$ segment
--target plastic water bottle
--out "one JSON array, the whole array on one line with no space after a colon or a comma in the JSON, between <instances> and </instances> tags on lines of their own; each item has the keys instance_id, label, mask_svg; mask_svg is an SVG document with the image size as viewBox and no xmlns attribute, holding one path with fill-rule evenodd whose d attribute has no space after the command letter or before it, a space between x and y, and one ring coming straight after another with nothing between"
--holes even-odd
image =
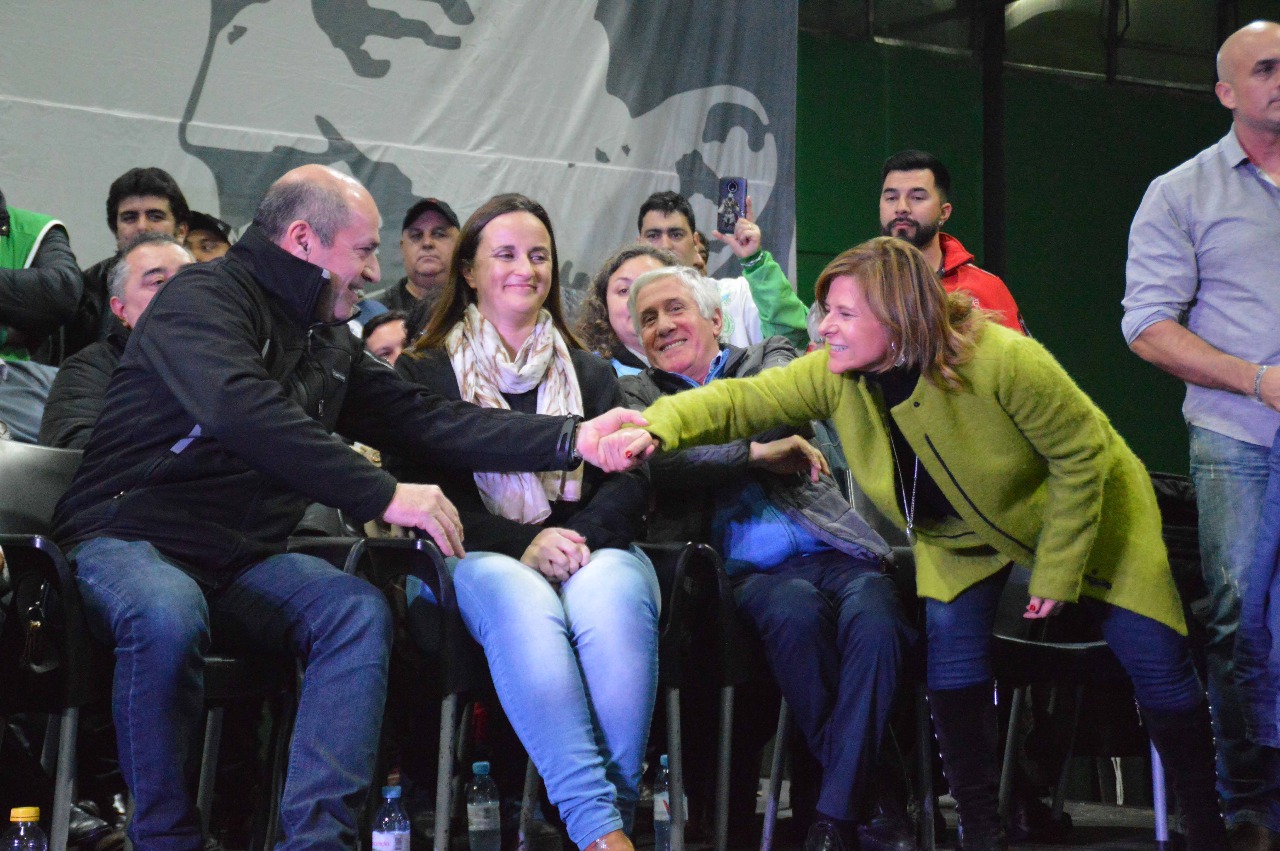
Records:
<instances>
[{"instance_id":1,"label":"plastic water bottle","mask_svg":"<svg viewBox=\"0 0 1280 851\"><path fill-rule=\"evenodd\" d=\"M653 818L655 842L654 847L656 851L670 851L670 838L671 816L669 781L668 756L664 753L660 758L660 765L653 784L652 800L653 804Z\"/></svg>"},{"instance_id":2,"label":"plastic water bottle","mask_svg":"<svg viewBox=\"0 0 1280 851\"><path fill-rule=\"evenodd\" d=\"M2 851L48 851L48 839L38 823L40 812L38 807L20 807L11 809L10 818L11 826L6 832L0 844Z\"/></svg>"},{"instance_id":3,"label":"plastic water bottle","mask_svg":"<svg viewBox=\"0 0 1280 851\"><path fill-rule=\"evenodd\" d=\"M375 818L372 834L372 851L410 851L410 822L401 804L401 788L397 786L385 786L382 790L384 801Z\"/></svg>"},{"instance_id":4,"label":"plastic water bottle","mask_svg":"<svg viewBox=\"0 0 1280 851\"><path fill-rule=\"evenodd\" d=\"M489 762L477 762L472 765L474 778L467 788L467 808L469 843L471 851L501 851L501 830L499 800L499 794L496 784L489 775L490 767Z\"/></svg>"}]
</instances>

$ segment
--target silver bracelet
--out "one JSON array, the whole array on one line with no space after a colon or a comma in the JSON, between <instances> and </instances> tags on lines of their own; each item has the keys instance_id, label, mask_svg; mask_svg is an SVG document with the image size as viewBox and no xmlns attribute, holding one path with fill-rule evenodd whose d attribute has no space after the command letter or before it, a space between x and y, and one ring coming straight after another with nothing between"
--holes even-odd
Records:
<instances>
[{"instance_id":1,"label":"silver bracelet","mask_svg":"<svg viewBox=\"0 0 1280 851\"><path fill-rule=\"evenodd\" d=\"M1261 365L1258 369L1254 379L1253 388L1253 395L1256 401L1263 403L1261 392L1261 383L1266 372L1270 367L1270 365Z\"/></svg>"}]
</instances>

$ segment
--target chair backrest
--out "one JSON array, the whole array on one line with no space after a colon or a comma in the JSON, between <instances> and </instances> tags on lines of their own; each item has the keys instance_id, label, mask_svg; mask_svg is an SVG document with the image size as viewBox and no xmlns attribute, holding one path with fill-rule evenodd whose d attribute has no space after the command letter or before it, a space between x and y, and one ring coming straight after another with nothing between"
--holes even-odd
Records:
<instances>
[{"instance_id":1,"label":"chair backrest","mask_svg":"<svg viewBox=\"0 0 1280 851\"><path fill-rule=\"evenodd\" d=\"M65 557L49 537L55 506L69 486L82 457L80 452L0 440L0 542L3 546L13 588L0 628L0 715L15 712L57 712L67 706L81 706L110 691L110 653L93 642L83 627L78 593ZM41 606L42 640L33 646L30 642L27 613L37 602ZM32 646L38 648L34 665L25 661Z\"/></svg>"},{"instance_id":2,"label":"chair backrest","mask_svg":"<svg viewBox=\"0 0 1280 851\"><path fill-rule=\"evenodd\" d=\"M49 535L52 529L52 519L56 505L69 486L82 458L81 451L44 447L0 439L0 534Z\"/></svg>"}]
</instances>

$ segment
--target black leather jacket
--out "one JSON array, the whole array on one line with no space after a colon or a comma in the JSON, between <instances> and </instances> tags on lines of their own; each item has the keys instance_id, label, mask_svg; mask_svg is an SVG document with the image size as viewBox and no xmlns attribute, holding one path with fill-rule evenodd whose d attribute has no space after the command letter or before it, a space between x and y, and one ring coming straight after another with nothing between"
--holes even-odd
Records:
<instances>
[{"instance_id":1,"label":"black leather jacket","mask_svg":"<svg viewBox=\"0 0 1280 851\"><path fill-rule=\"evenodd\" d=\"M67 547L98 536L149 541L200 581L213 587L231 580L237 572L280 550L310 501L338 507L359 523L381 515L393 496L396 480L351 450L333 432L381 449L413 454L440 466L496 470L563 469L570 462L573 419L523 415L446 402L406 382L365 350L343 323L317 324L312 320L318 298L328 283L322 269L288 254L252 226L222 260L186 267L158 293L132 333L73 485L58 507L56 536Z\"/></svg>"}]
</instances>

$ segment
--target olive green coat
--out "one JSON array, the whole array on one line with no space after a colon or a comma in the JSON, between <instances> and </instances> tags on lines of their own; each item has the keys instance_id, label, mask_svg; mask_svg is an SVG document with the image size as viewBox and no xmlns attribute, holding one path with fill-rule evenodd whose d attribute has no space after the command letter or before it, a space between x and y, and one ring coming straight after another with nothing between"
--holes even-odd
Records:
<instances>
[{"instance_id":1,"label":"olive green coat","mask_svg":"<svg viewBox=\"0 0 1280 851\"><path fill-rule=\"evenodd\" d=\"M1181 604L1171 576L1156 499L1145 468L1102 413L1039 342L990 323L982 331L971 359L958 370L966 385L962 391L945 391L922 378L907 399L889 411L925 469L961 517L914 530L919 594L945 601L1013 561L1032 568L1031 595L1073 603L1083 594L1152 618L1186 634ZM795 426L812 419L830 419L839 434L853 477L878 510L905 529L884 405L876 386L857 373L831 374L825 350L751 378L718 380L703 388L661 399L644 413L665 450L746 437L784 421ZM902 471L909 488L912 470Z\"/></svg>"}]
</instances>

